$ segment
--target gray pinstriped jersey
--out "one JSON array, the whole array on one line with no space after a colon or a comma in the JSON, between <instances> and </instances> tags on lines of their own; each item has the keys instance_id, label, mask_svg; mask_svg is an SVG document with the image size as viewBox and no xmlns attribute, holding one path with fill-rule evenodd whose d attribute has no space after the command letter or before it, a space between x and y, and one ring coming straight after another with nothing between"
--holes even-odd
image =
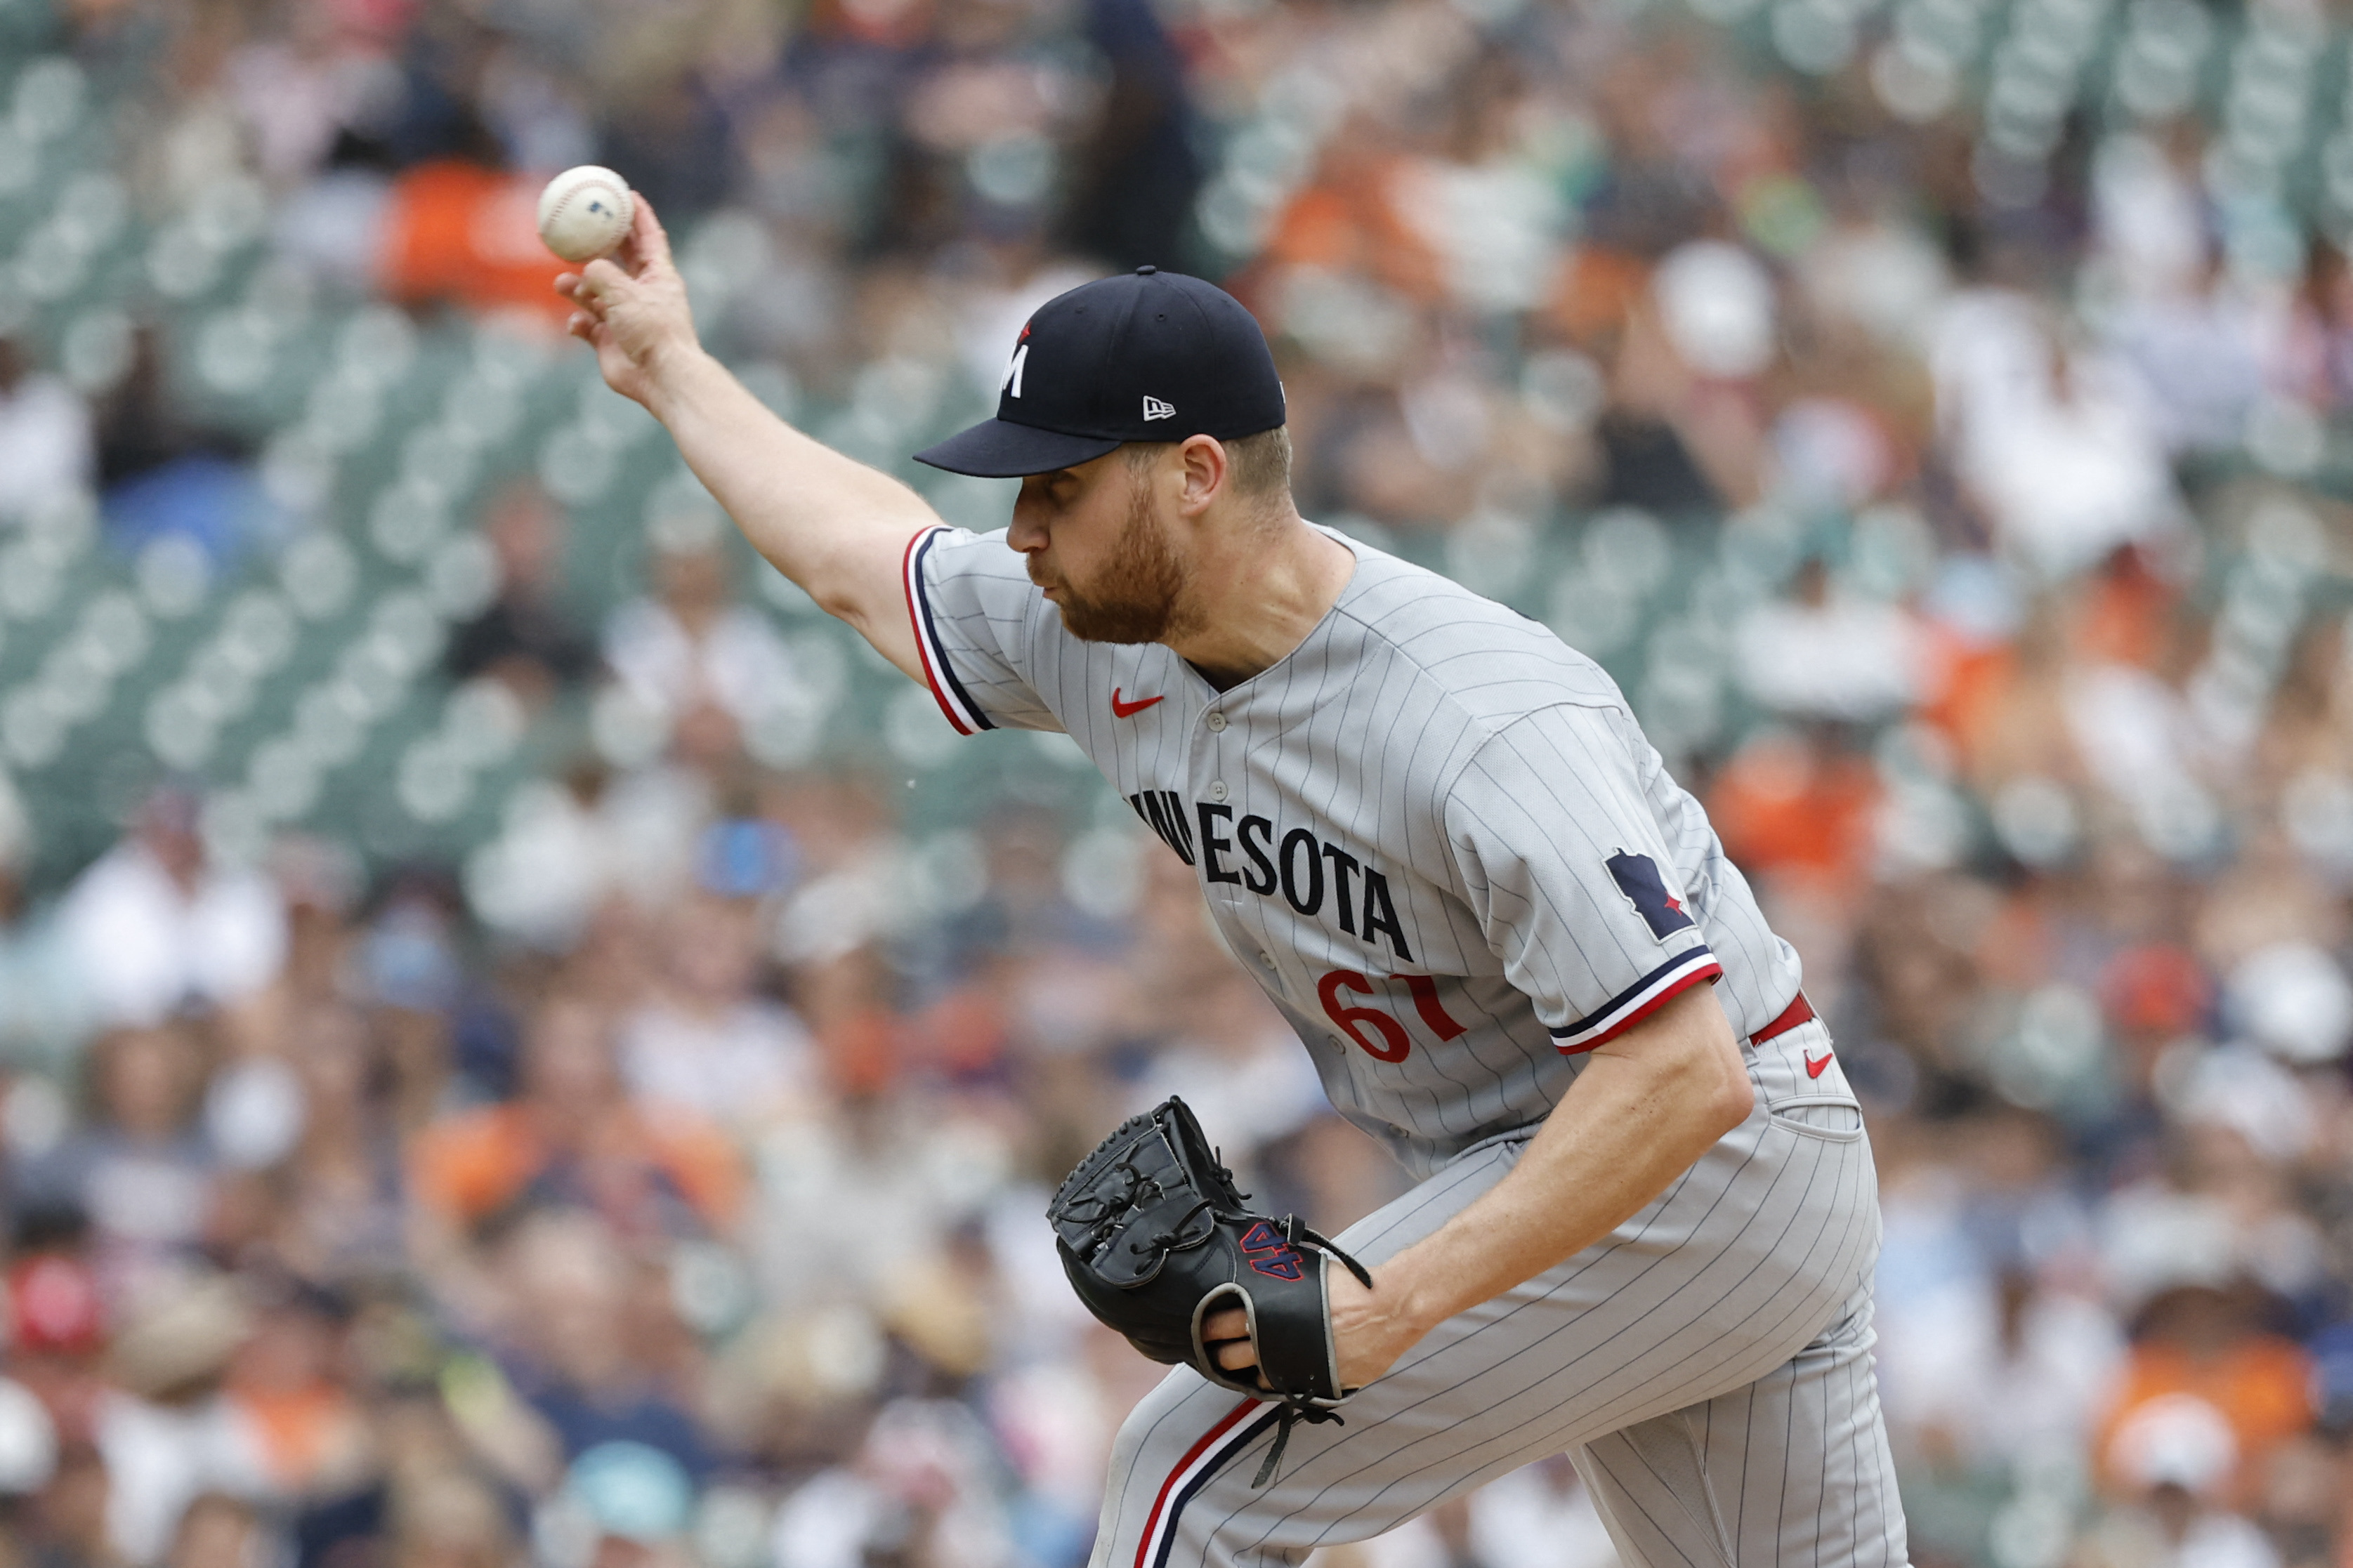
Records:
<instances>
[{"instance_id":1,"label":"gray pinstriped jersey","mask_svg":"<svg viewBox=\"0 0 2353 1568\"><path fill-rule=\"evenodd\" d=\"M905 584L926 672L948 720L965 732L1002 726L1067 731L1150 826L1193 868L1219 931L1306 1043L1334 1104L1421 1175L1483 1139L1541 1121L1580 1071L1580 1056L1687 985L1710 977L1743 1035L1765 1027L1799 991L1798 955L1771 931L1694 800L1671 779L1608 674L1541 626L1441 577L1347 539L1358 566L1333 609L1290 656L1261 675L1220 693L1165 646L1087 643L1071 637L1003 537L941 528L910 542Z\"/></svg>"}]
</instances>

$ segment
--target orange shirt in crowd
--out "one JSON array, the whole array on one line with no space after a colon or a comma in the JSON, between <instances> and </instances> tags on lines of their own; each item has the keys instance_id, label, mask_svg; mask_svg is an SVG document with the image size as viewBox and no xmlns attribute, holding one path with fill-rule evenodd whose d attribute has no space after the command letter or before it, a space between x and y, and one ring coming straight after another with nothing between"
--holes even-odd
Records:
<instances>
[{"instance_id":1,"label":"orange shirt in crowd","mask_svg":"<svg viewBox=\"0 0 2353 1568\"><path fill-rule=\"evenodd\" d=\"M1744 748L1720 772L1704 803L1710 819L1733 861L1751 873L1792 872L1836 887L1867 874L1873 844L1874 818L1882 790L1869 760L1853 756L1821 758L1795 739L1778 738Z\"/></svg>"},{"instance_id":2,"label":"orange shirt in crowd","mask_svg":"<svg viewBox=\"0 0 2353 1568\"><path fill-rule=\"evenodd\" d=\"M2015 661L2006 643L1972 638L1935 619L1922 619L1918 624L1926 642L1927 672L1923 699L1915 709L1916 717L1944 732L1956 744L1965 763L1976 760L1979 738L1992 726L1997 710L2014 675Z\"/></svg>"},{"instance_id":3,"label":"orange shirt in crowd","mask_svg":"<svg viewBox=\"0 0 2353 1568\"><path fill-rule=\"evenodd\" d=\"M394 184L386 227L383 283L390 297L411 305L448 300L482 310L522 309L564 321L570 306L553 291L553 281L565 268L539 240L536 226L537 189L531 182L459 160L443 160L418 165L402 174Z\"/></svg>"},{"instance_id":4,"label":"orange shirt in crowd","mask_svg":"<svg viewBox=\"0 0 2353 1568\"><path fill-rule=\"evenodd\" d=\"M1341 272L1360 270L1411 299L1434 300L1445 292L1440 260L1398 205L1397 187L1404 161L1376 153L1351 154L1344 151L1328 155L1316 181L1299 192L1279 215L1268 237L1263 260L1278 266L1303 266Z\"/></svg>"},{"instance_id":5,"label":"orange shirt in crowd","mask_svg":"<svg viewBox=\"0 0 2353 1568\"><path fill-rule=\"evenodd\" d=\"M2071 654L2079 661L2094 664L2125 664L2147 669L2161 668L2174 636L2179 596L2176 589L2158 576L2140 552L2128 547L2119 551L2082 591L2071 631Z\"/></svg>"},{"instance_id":6,"label":"orange shirt in crowd","mask_svg":"<svg viewBox=\"0 0 2353 1568\"><path fill-rule=\"evenodd\" d=\"M514 1201L554 1165L559 1152L542 1134L529 1106L512 1103L481 1108L426 1128L415 1137L410 1152L411 1180L421 1202L465 1223L478 1223ZM625 1107L614 1110L592 1135L596 1170L607 1173L633 1168L646 1177L664 1177L708 1225L722 1228L734 1217L742 1200L745 1176L734 1150L720 1131L681 1113L666 1111L658 1119ZM600 1186L602 1195L619 1195Z\"/></svg>"},{"instance_id":7,"label":"orange shirt in crowd","mask_svg":"<svg viewBox=\"0 0 2353 1568\"><path fill-rule=\"evenodd\" d=\"M340 1386L331 1382L320 1382L301 1388L280 1390L233 1385L229 1400L252 1426L272 1479L287 1493L298 1495L307 1490L339 1460L348 1458L355 1448L358 1415L353 1401Z\"/></svg>"},{"instance_id":8,"label":"orange shirt in crowd","mask_svg":"<svg viewBox=\"0 0 2353 1568\"><path fill-rule=\"evenodd\" d=\"M2136 1345L2129 1355L2116 1404L2100 1427L2094 1450L2105 1468L2117 1431L2136 1408L2161 1396L2188 1394L2210 1404L2227 1419L2240 1447L2239 1482L2242 1492L2277 1446L2308 1429L2314 1419L2314 1368L2306 1352L2290 1341L2269 1335L2253 1335L2208 1354L2194 1355L2173 1344L2149 1342Z\"/></svg>"},{"instance_id":9,"label":"orange shirt in crowd","mask_svg":"<svg viewBox=\"0 0 2353 1568\"><path fill-rule=\"evenodd\" d=\"M1562 259L1545 309L1549 319L1574 342L1594 345L1623 328L1629 314L1643 301L1650 280L1650 267L1641 257L1599 245L1581 245L1571 248Z\"/></svg>"}]
</instances>

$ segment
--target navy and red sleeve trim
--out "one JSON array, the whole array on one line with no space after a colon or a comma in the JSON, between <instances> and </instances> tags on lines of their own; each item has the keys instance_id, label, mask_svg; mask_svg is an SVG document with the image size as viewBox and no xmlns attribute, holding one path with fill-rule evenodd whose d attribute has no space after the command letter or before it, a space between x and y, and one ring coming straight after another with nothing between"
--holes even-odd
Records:
<instances>
[{"instance_id":1,"label":"navy and red sleeve trim","mask_svg":"<svg viewBox=\"0 0 2353 1568\"><path fill-rule=\"evenodd\" d=\"M957 676L934 627L923 571L924 559L946 530L935 526L918 532L909 541L902 564L903 584L916 646L927 684L944 715L960 734L968 735L996 727L984 711L973 701Z\"/></svg>"},{"instance_id":2,"label":"navy and red sleeve trim","mask_svg":"<svg viewBox=\"0 0 2353 1568\"><path fill-rule=\"evenodd\" d=\"M1704 943L1692 947L1652 970L1597 1011L1565 1026L1549 1030L1558 1049L1566 1055L1586 1052L1633 1026L1674 995L1700 981L1712 981L1723 975L1721 965Z\"/></svg>"}]
</instances>

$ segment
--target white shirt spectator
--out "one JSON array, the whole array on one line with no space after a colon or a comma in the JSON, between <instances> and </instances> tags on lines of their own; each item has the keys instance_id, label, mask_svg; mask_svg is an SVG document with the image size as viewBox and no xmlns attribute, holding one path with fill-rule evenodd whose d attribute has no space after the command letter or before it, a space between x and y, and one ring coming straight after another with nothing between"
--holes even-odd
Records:
<instances>
[{"instance_id":1,"label":"white shirt spectator","mask_svg":"<svg viewBox=\"0 0 2353 1568\"><path fill-rule=\"evenodd\" d=\"M714 701L740 722L751 721L767 710L778 692L796 687L789 652L779 636L760 614L739 605L722 612L704 637L696 640L669 609L650 599L623 605L612 615L604 637L606 657L616 674L632 694L658 711L673 717L705 701Z\"/></svg>"},{"instance_id":2,"label":"white shirt spectator","mask_svg":"<svg viewBox=\"0 0 2353 1568\"><path fill-rule=\"evenodd\" d=\"M43 501L61 494L90 489L93 481L95 448L91 416L83 399L58 376L36 374L23 377L14 386L0 391L0 522L18 520Z\"/></svg>"},{"instance_id":3,"label":"white shirt spectator","mask_svg":"<svg viewBox=\"0 0 2353 1568\"><path fill-rule=\"evenodd\" d=\"M260 1436L248 1420L225 1399L214 1394L185 1407L161 1405L111 1391L100 1402L94 1434L110 1481L107 1508L108 1531L123 1560L142 1565L162 1562L183 1511L200 1494L215 1490L250 1500L264 1498L269 1489Z\"/></svg>"},{"instance_id":4,"label":"white shirt spectator","mask_svg":"<svg viewBox=\"0 0 2353 1568\"><path fill-rule=\"evenodd\" d=\"M1415 229L1440 259L1449 289L1458 302L1474 310L1488 312L1525 310L1540 303L1557 271L1562 210L1556 182L1546 172L1507 156L1479 164L1434 159L1409 161L1398 173L1388 195L1401 220Z\"/></svg>"},{"instance_id":5,"label":"white shirt spectator","mask_svg":"<svg viewBox=\"0 0 2353 1568\"><path fill-rule=\"evenodd\" d=\"M2111 1310L2096 1300L2041 1289L2018 1306L2007 1334L1995 1289L1984 1288L1947 1291L1923 1307L1902 1338L1905 1391L1898 1420L1906 1427L1938 1426L1950 1434L1968 1458L1996 1469L2021 1458L2080 1449L2107 1398L2126 1352L2123 1329Z\"/></svg>"},{"instance_id":6,"label":"white shirt spectator","mask_svg":"<svg viewBox=\"0 0 2353 1568\"><path fill-rule=\"evenodd\" d=\"M1896 605L1834 595L1819 605L1776 600L1761 605L1743 618L1736 634L1740 678L1762 705L1789 714L1861 721L1883 717L1907 707L1919 694L1924 652L1919 633L1910 617Z\"/></svg>"},{"instance_id":7,"label":"white shirt spectator","mask_svg":"<svg viewBox=\"0 0 2353 1568\"><path fill-rule=\"evenodd\" d=\"M1939 426L1953 445L1957 470L1990 514L2006 550L2047 578L2063 577L2097 563L2120 544L2153 537L2178 521L2181 508L2143 388L2119 363L2085 353L2062 353L2026 300L1997 290L1970 290L1956 296L1939 321L1932 357Z\"/></svg>"},{"instance_id":8,"label":"white shirt spectator","mask_svg":"<svg viewBox=\"0 0 2353 1568\"><path fill-rule=\"evenodd\" d=\"M1967 479L1990 509L2006 547L2048 577L2063 576L2093 565L2120 544L2155 537L2179 511L2163 447L2126 378L2115 367L2079 358L2071 366L2063 392L2052 380L2011 405L1989 406L1974 423L1960 465Z\"/></svg>"},{"instance_id":9,"label":"white shirt spectator","mask_svg":"<svg viewBox=\"0 0 2353 1568\"><path fill-rule=\"evenodd\" d=\"M2122 799L2131 800L2155 783L2186 778L2190 773L2196 738L2189 713L2176 690L2148 672L2133 666L2099 663L2070 675L2063 696L2065 716L2079 754L2104 786Z\"/></svg>"},{"instance_id":10,"label":"white shirt spectator","mask_svg":"<svg viewBox=\"0 0 2353 1568\"><path fill-rule=\"evenodd\" d=\"M2094 161L2092 195L2094 234L2099 251L2127 295L2136 300L2176 298L2195 288L2205 268L2209 251L2202 193L2156 142L2146 137L2126 134L2105 139Z\"/></svg>"},{"instance_id":11,"label":"white shirt spectator","mask_svg":"<svg viewBox=\"0 0 2353 1568\"><path fill-rule=\"evenodd\" d=\"M621 1035L622 1068L633 1093L648 1103L681 1108L723 1125L737 1125L770 1115L793 1096L814 1091L816 1048L807 1031L790 1011L771 1002L749 999L712 1016L660 1004L640 1011L627 1022Z\"/></svg>"},{"instance_id":12,"label":"white shirt spectator","mask_svg":"<svg viewBox=\"0 0 2353 1568\"><path fill-rule=\"evenodd\" d=\"M1936 318L1938 305L1952 287L1943 253L1918 227L1894 218L1883 216L1843 225L1810 255L1795 278L1814 310L1831 319L1853 321L1889 343L1915 344L1926 335Z\"/></svg>"},{"instance_id":13,"label":"white shirt spectator","mask_svg":"<svg viewBox=\"0 0 2353 1568\"><path fill-rule=\"evenodd\" d=\"M160 1022L188 1003L225 1004L253 994L275 979L284 963L287 937L283 902L269 880L258 873L206 868L192 889L182 887L147 847L132 837L92 864L67 894L59 912L67 944L97 1016L109 1026L143 1026Z\"/></svg>"}]
</instances>

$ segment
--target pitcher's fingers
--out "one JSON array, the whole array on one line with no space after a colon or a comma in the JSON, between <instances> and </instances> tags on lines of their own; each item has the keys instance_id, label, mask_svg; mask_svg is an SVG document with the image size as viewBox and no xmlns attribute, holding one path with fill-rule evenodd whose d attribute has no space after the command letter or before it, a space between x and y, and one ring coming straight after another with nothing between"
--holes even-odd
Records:
<instances>
[{"instance_id":1,"label":"pitcher's fingers","mask_svg":"<svg viewBox=\"0 0 2353 1568\"><path fill-rule=\"evenodd\" d=\"M584 269L581 291L574 296L590 308L598 310L617 295L625 295L633 281L618 264L610 259L601 258L588 263Z\"/></svg>"},{"instance_id":2,"label":"pitcher's fingers","mask_svg":"<svg viewBox=\"0 0 2353 1568\"><path fill-rule=\"evenodd\" d=\"M579 274L571 272L558 274L554 280L554 290L566 299L575 298L583 280Z\"/></svg>"},{"instance_id":3,"label":"pitcher's fingers","mask_svg":"<svg viewBox=\"0 0 2353 1568\"><path fill-rule=\"evenodd\" d=\"M639 263L649 263L668 267L671 262L671 252L666 233L650 203L642 194L633 191L634 209L630 231L626 243Z\"/></svg>"},{"instance_id":4,"label":"pitcher's fingers","mask_svg":"<svg viewBox=\"0 0 2353 1568\"><path fill-rule=\"evenodd\" d=\"M1246 1340L1249 1332L1248 1317L1239 1307L1223 1307L1212 1310L1202 1320L1202 1335L1205 1342L1215 1342L1229 1340Z\"/></svg>"},{"instance_id":5,"label":"pitcher's fingers","mask_svg":"<svg viewBox=\"0 0 2353 1568\"><path fill-rule=\"evenodd\" d=\"M568 334L593 343L593 331L596 323L594 318L585 311L575 311L570 314L566 322L565 330Z\"/></svg>"},{"instance_id":6,"label":"pitcher's fingers","mask_svg":"<svg viewBox=\"0 0 2353 1568\"><path fill-rule=\"evenodd\" d=\"M1229 1372L1245 1370L1257 1365L1257 1358L1254 1349L1246 1339L1222 1344L1217 1347L1215 1353L1218 1365Z\"/></svg>"}]
</instances>

